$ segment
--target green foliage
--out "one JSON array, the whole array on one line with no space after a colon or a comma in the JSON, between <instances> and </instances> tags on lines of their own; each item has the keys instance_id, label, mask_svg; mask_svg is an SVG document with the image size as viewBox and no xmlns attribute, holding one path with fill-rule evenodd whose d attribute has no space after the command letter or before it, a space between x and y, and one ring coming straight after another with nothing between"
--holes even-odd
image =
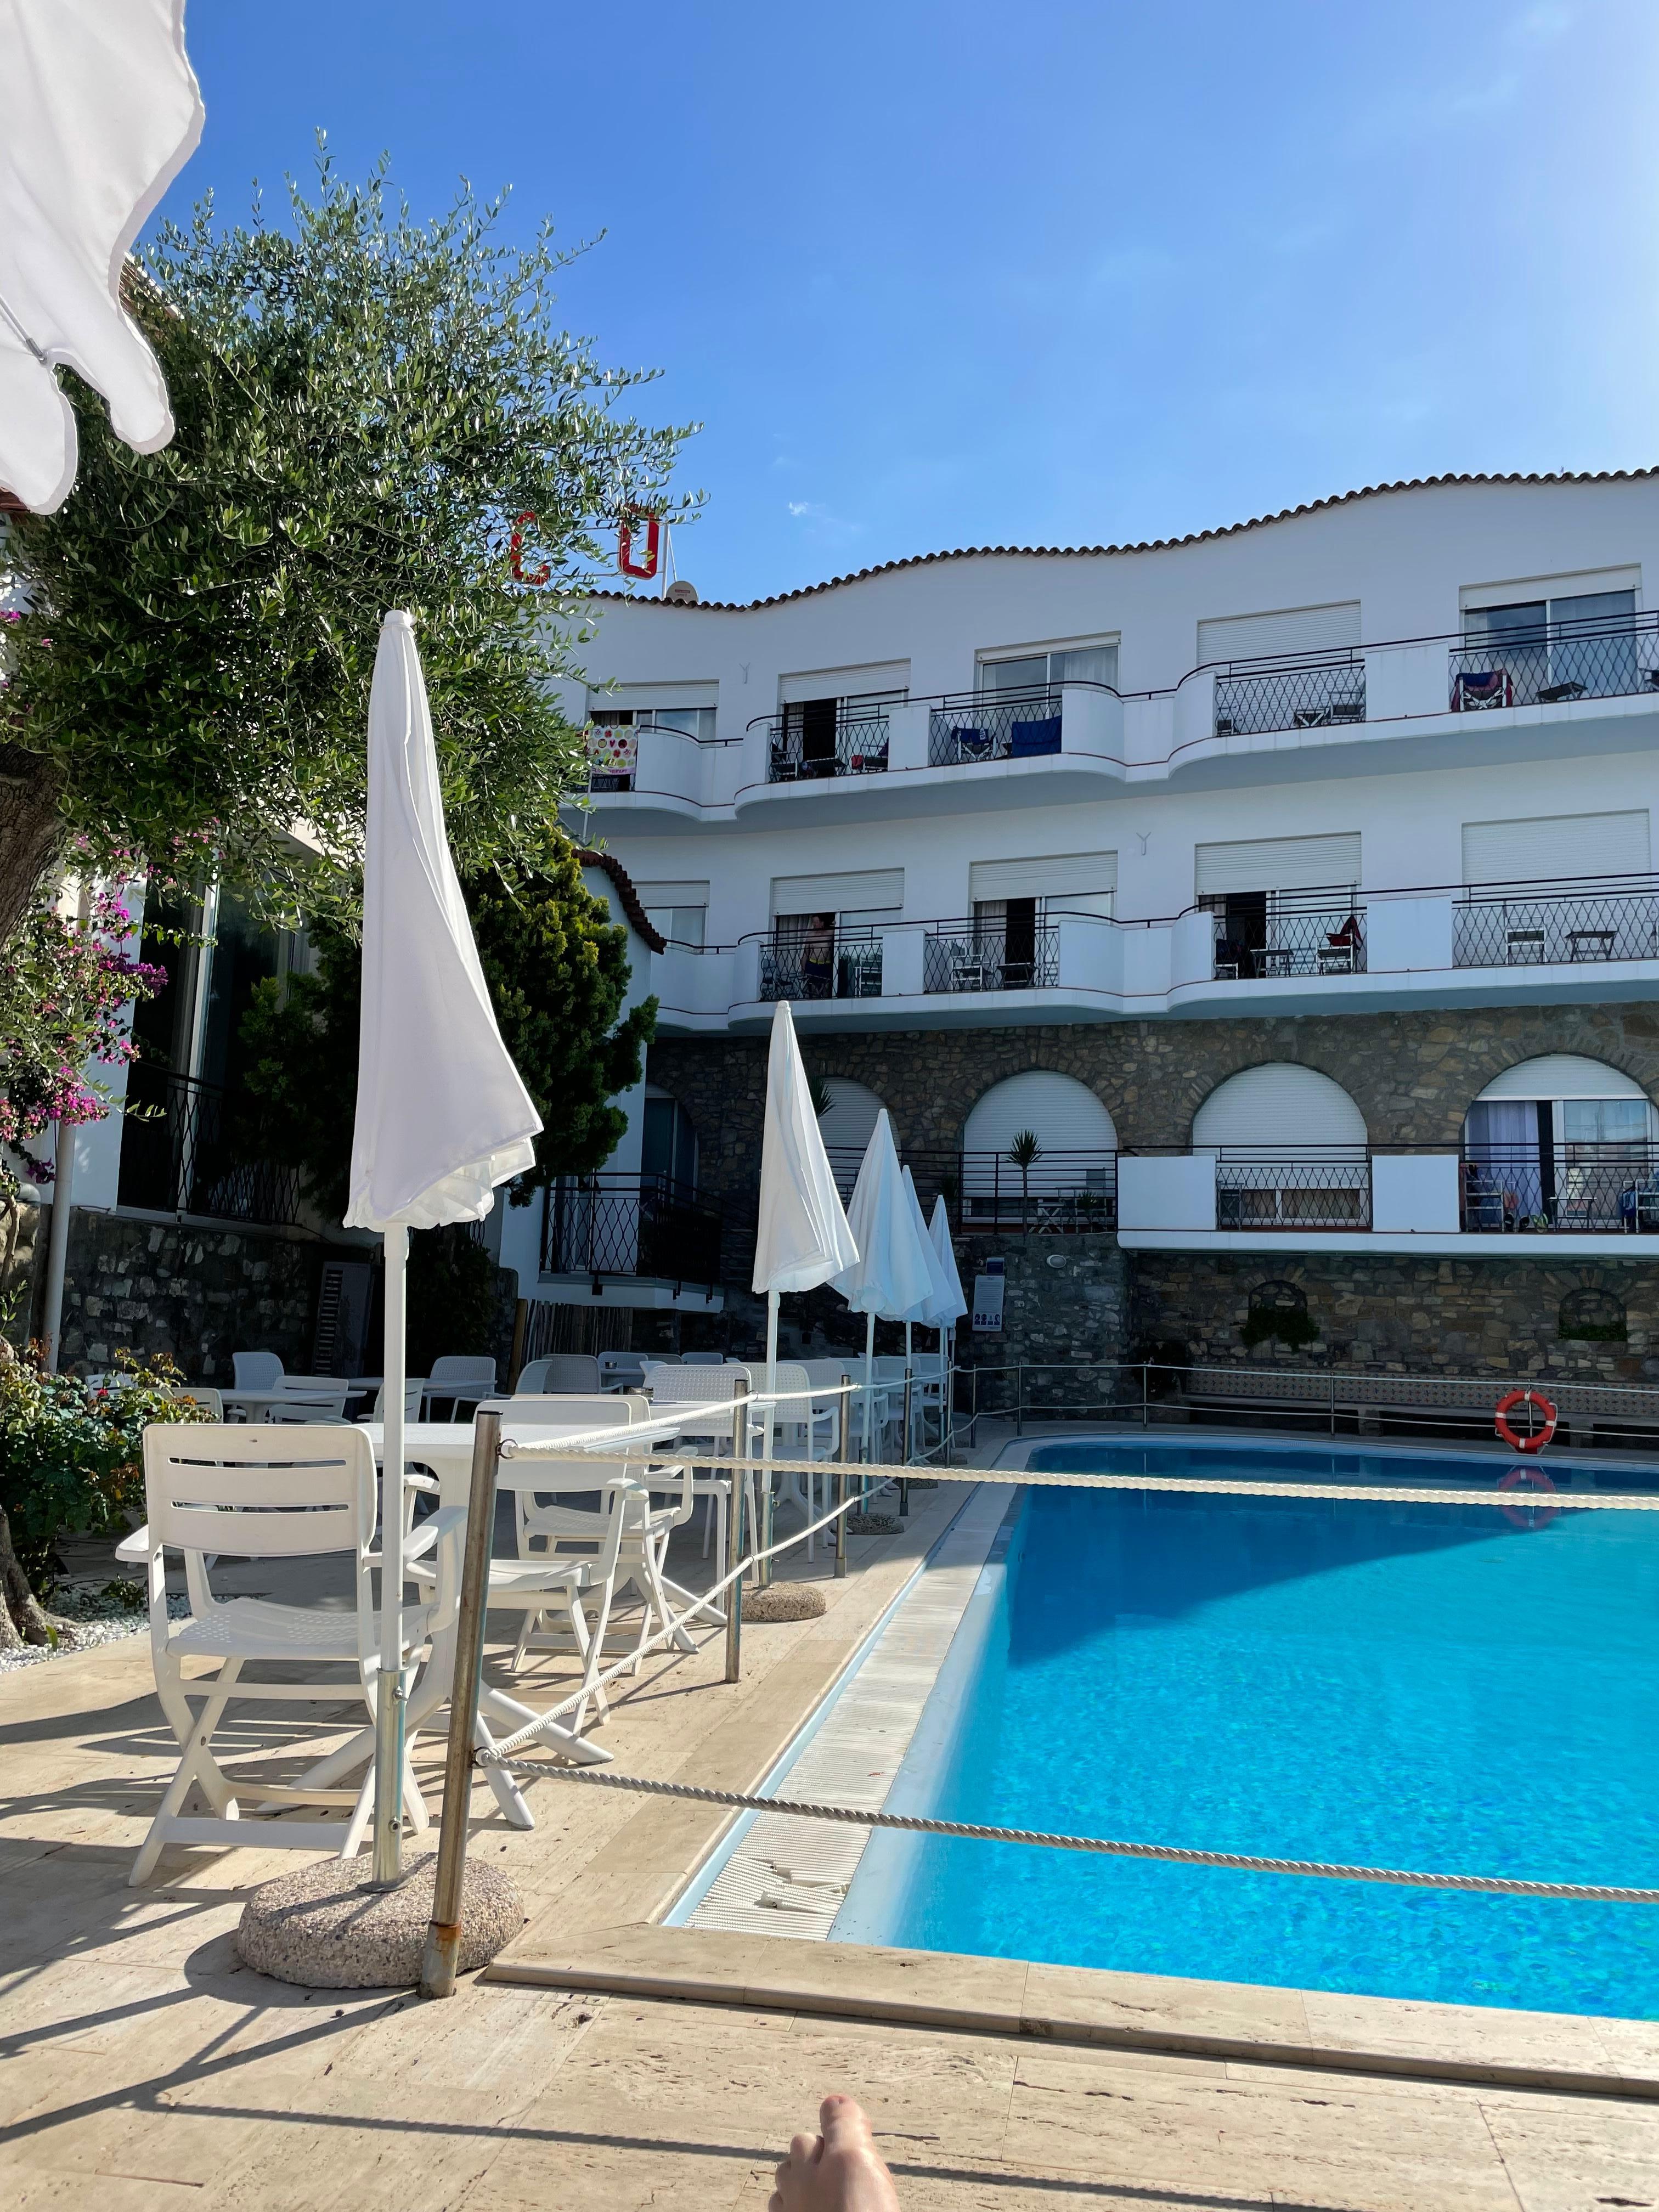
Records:
<instances>
[{"instance_id":1,"label":"green foliage","mask_svg":"<svg viewBox=\"0 0 1659 2212\"><path fill-rule=\"evenodd\" d=\"M1306 1347L1319 1340L1320 1327L1303 1307L1273 1305L1252 1305L1241 1328L1241 1339L1247 1349L1254 1349L1266 1341L1275 1340L1293 1351Z\"/></svg>"},{"instance_id":2,"label":"green foliage","mask_svg":"<svg viewBox=\"0 0 1659 2212\"><path fill-rule=\"evenodd\" d=\"M0 1361L0 1508L8 1518L15 1555L37 1596L47 1595L54 1567L53 1542L62 1533L108 1534L124 1530L128 1509L143 1504L142 1437L146 1424L208 1419L206 1408L172 1395L182 1379L170 1360L157 1357L142 1364L129 1354L119 1354L116 1381L99 1386L71 1375L47 1375L33 1358Z\"/></svg>"},{"instance_id":3,"label":"green foliage","mask_svg":"<svg viewBox=\"0 0 1659 2212\"><path fill-rule=\"evenodd\" d=\"M1042 1155L1042 1148L1036 1133L1029 1128L1016 1133L1007 1149L1007 1158L1024 1174Z\"/></svg>"},{"instance_id":4,"label":"green foliage","mask_svg":"<svg viewBox=\"0 0 1659 2212\"><path fill-rule=\"evenodd\" d=\"M514 1192L520 1200L556 1174L588 1172L601 1165L622 1135L626 1118L609 1100L640 1079L642 1052L654 1029L655 1000L647 1000L622 1018L629 979L626 931L611 922L607 905L584 887L575 853L567 845L550 856L545 870L510 886L497 874L465 885L479 955L506 1044L544 1121L535 1169ZM240 1137L250 1156L299 1170L319 1210L333 1220L343 1213L355 1110L361 971L358 947L339 930L324 927L313 933L319 957L316 974L290 977L285 1000L276 983L263 984L242 1028L250 1062L246 1081L256 1101Z\"/></svg>"},{"instance_id":5,"label":"green foliage","mask_svg":"<svg viewBox=\"0 0 1659 2212\"><path fill-rule=\"evenodd\" d=\"M583 778L580 735L560 715L550 680L573 669L604 530L629 504L669 513L667 484L688 430L641 427L619 404L650 372L608 369L555 321L554 282L570 258L544 228L525 252L499 245L491 234L501 209L464 191L448 213L424 226L386 198L384 164L361 186L337 179L324 157L314 197L291 185L286 222L217 226L210 199L145 251L134 307L167 374L178 434L160 453L136 455L110 433L106 406L66 375L78 418L82 459L76 493L53 516L18 519L9 549L30 611L9 628L0 748L90 841L94 862L116 849L166 866L182 852L246 888L270 915L352 904L365 807L364 736L370 676L383 611L403 607L414 614L434 714L451 840L464 872L541 863L560 793ZM508 539L527 513L523 578L512 574ZM319 855L287 838L293 823L308 824Z\"/></svg>"},{"instance_id":6,"label":"green foliage","mask_svg":"<svg viewBox=\"0 0 1659 2212\"><path fill-rule=\"evenodd\" d=\"M451 1354L488 1354L495 1350L495 1268L488 1250L460 1224L411 1235L408 1277L407 1373L426 1375L437 1358Z\"/></svg>"}]
</instances>

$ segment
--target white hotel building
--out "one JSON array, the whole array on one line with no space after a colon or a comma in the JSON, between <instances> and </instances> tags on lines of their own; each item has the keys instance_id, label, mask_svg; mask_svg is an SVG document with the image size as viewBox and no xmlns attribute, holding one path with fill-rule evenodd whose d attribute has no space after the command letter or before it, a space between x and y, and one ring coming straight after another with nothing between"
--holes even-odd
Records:
<instances>
[{"instance_id":1,"label":"white hotel building","mask_svg":"<svg viewBox=\"0 0 1659 2212\"><path fill-rule=\"evenodd\" d=\"M1070 550L995 549L921 556L745 606L602 594L587 690L568 703L596 726L589 835L623 864L666 949L648 954L660 1015L649 1072L645 1163L738 1210L753 1192L765 1031L782 995L836 1097L826 1133L851 1154L881 1102L924 1189L945 1188L976 1266L993 1250L1065 1296L1027 1302L1024 1353L1107 1358L1156 1340L1239 1358L1251 1313L1304 1310L1317 1335L1310 1357L1465 1371L1593 1371L1659 1378L1659 889L1650 842L1659 792L1659 474L1443 479L1359 493L1173 543ZM1041 1147L1023 1174L1008 1149L1023 1130Z\"/></svg>"}]
</instances>

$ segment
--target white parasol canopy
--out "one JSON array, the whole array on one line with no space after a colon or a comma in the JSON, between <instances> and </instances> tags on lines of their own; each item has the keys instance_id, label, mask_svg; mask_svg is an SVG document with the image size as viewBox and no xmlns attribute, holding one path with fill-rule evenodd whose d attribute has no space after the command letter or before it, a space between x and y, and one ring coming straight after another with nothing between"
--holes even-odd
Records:
<instances>
[{"instance_id":1,"label":"white parasol canopy","mask_svg":"<svg viewBox=\"0 0 1659 2212\"><path fill-rule=\"evenodd\" d=\"M801 1291L817 1287L858 1262L859 1255L826 1154L788 1004L781 1000L775 1008L770 1045L763 1146L757 1249L752 1288L757 1292Z\"/></svg>"},{"instance_id":2,"label":"white parasol canopy","mask_svg":"<svg viewBox=\"0 0 1659 2212\"><path fill-rule=\"evenodd\" d=\"M0 482L41 514L55 511L73 485L78 459L74 414L52 370L67 364L108 399L114 432L139 453L162 448L174 432L164 378L150 349L118 299L122 269L137 233L196 149L205 113L184 46L184 0L0 0L0 80L6 109L0 137Z\"/></svg>"},{"instance_id":3,"label":"white parasol canopy","mask_svg":"<svg viewBox=\"0 0 1659 2212\"><path fill-rule=\"evenodd\" d=\"M906 1195L888 1113L881 1109L858 1174L848 1216L859 1255L856 1263L834 1279L833 1286L854 1310L867 1315L863 1420L865 1457L869 1456L869 1428L873 1384L873 1339L876 1317L899 1320L918 1309L932 1291L934 1278Z\"/></svg>"},{"instance_id":4,"label":"white parasol canopy","mask_svg":"<svg viewBox=\"0 0 1659 2212\"><path fill-rule=\"evenodd\" d=\"M392 611L382 621L370 697L362 996L357 1094L346 1225L383 1231L386 1252L380 1694L377 1695L375 1880L397 1879L401 1820L401 1697L384 1694L400 1681L407 1231L483 1218L494 1205L495 1185L533 1166L540 1120L501 1037L447 842L429 708L410 616Z\"/></svg>"},{"instance_id":5,"label":"white parasol canopy","mask_svg":"<svg viewBox=\"0 0 1659 2212\"><path fill-rule=\"evenodd\" d=\"M942 1194L937 1198L930 1225L930 1239L950 1289L950 1307L940 1325L949 1329L968 1310L968 1302L963 1291L952 1242L945 1198Z\"/></svg>"},{"instance_id":6,"label":"white parasol canopy","mask_svg":"<svg viewBox=\"0 0 1659 2212\"><path fill-rule=\"evenodd\" d=\"M921 1209L909 1167L902 1169L902 1182L916 1236L927 1261L930 1279L929 1291L918 1308L904 1316L908 1322L919 1322L929 1328L943 1328L965 1308L960 1300L959 1285L955 1288L942 1263Z\"/></svg>"}]
</instances>

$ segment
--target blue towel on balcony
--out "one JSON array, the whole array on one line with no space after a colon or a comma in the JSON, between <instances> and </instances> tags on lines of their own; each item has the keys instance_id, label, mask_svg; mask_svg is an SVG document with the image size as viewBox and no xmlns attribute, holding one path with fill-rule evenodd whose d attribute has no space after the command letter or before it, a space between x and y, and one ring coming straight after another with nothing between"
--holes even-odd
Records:
<instances>
[{"instance_id":1,"label":"blue towel on balcony","mask_svg":"<svg viewBox=\"0 0 1659 2212\"><path fill-rule=\"evenodd\" d=\"M1061 749L1061 717L1056 715L1041 720L1016 720L1011 724L1010 758L1024 758L1059 753Z\"/></svg>"}]
</instances>

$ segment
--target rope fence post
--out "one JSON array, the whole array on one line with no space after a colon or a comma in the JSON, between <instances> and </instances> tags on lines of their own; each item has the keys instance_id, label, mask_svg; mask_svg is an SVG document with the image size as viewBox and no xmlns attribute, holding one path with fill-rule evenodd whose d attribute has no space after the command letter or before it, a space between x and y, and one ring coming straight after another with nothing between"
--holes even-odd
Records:
<instances>
[{"instance_id":1,"label":"rope fence post","mask_svg":"<svg viewBox=\"0 0 1659 2212\"><path fill-rule=\"evenodd\" d=\"M726 1593L725 1681L733 1684L740 1680L743 1577L739 1571L744 1557L744 1528L747 1485L748 1413L746 1406L735 1408L733 1413L731 1487L727 1528L728 1535L726 1571L732 1577Z\"/></svg>"},{"instance_id":2,"label":"rope fence post","mask_svg":"<svg viewBox=\"0 0 1659 2212\"><path fill-rule=\"evenodd\" d=\"M440 1837L433 1907L422 1956L420 1994L428 1998L453 1996L461 1938L473 1752L486 1618L489 1559L492 1547L501 1426L500 1414L480 1408L475 1418L470 1494L458 1615Z\"/></svg>"},{"instance_id":3,"label":"rope fence post","mask_svg":"<svg viewBox=\"0 0 1659 2212\"><path fill-rule=\"evenodd\" d=\"M1024 1398L1024 1364L1022 1360L1016 1364L1016 1437L1023 1437Z\"/></svg>"},{"instance_id":4,"label":"rope fence post","mask_svg":"<svg viewBox=\"0 0 1659 2212\"><path fill-rule=\"evenodd\" d=\"M848 1566L848 1537L846 1523L847 1480L845 1470L848 1460L852 1401L849 1390L849 1377L845 1372L842 1376L835 1494L837 1517L835 1526L836 1578L845 1578Z\"/></svg>"}]
</instances>

